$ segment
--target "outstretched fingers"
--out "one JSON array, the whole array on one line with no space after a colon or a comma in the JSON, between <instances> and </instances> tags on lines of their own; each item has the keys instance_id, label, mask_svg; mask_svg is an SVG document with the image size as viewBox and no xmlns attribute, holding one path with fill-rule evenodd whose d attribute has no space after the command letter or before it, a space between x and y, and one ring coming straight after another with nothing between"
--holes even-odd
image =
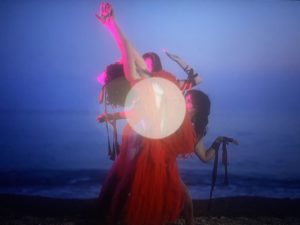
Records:
<instances>
[{"instance_id":1,"label":"outstretched fingers","mask_svg":"<svg viewBox=\"0 0 300 225\"><path fill-rule=\"evenodd\" d=\"M99 14L96 14L96 17L101 23L106 24L110 19L113 15L113 11L112 6L110 3L106 2L102 2L100 6L100 9Z\"/></svg>"}]
</instances>

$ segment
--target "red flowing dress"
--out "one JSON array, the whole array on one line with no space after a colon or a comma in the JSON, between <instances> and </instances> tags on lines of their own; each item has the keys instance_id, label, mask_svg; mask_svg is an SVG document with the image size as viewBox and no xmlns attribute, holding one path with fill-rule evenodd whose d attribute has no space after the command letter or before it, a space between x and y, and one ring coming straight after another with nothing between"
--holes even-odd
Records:
<instances>
[{"instance_id":1,"label":"red flowing dress","mask_svg":"<svg viewBox=\"0 0 300 225\"><path fill-rule=\"evenodd\" d=\"M178 130L168 137L161 139L153 139L142 137L139 142L139 152L135 162L135 170L132 178L130 191L125 208L126 224L131 225L159 225L176 220L180 215L183 209L186 196L185 190L181 182L176 157L180 155L187 155L193 153L196 142L195 135L190 119L186 113L182 124ZM154 77L162 77L176 83L175 77L166 71L162 71L154 73Z\"/></svg>"}]
</instances>

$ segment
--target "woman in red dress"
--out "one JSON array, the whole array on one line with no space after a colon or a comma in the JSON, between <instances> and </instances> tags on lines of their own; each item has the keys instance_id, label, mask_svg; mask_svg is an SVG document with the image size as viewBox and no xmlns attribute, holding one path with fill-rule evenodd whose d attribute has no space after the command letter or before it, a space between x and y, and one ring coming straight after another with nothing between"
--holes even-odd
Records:
<instances>
[{"instance_id":1,"label":"woman in red dress","mask_svg":"<svg viewBox=\"0 0 300 225\"><path fill-rule=\"evenodd\" d=\"M188 114L185 114L181 126L172 134L161 139L155 139L143 137L135 133L130 127L126 126L123 135L120 154L113 167L109 176L111 181L109 186L116 184L111 193L112 198L112 202L109 207L111 208L111 218L113 218L116 212L123 211L122 222L129 225L158 225L174 221L179 217L184 207L186 199L186 190L180 178L176 158L179 155L187 155L193 153L195 144L195 134L190 120ZM144 60L137 51L125 37L121 31L116 21L110 4L106 3L102 3L98 18L112 34L121 52L121 64L114 64L110 67L117 67L121 65L124 73L113 74L108 72L110 68L106 71L106 85L108 101L113 104L123 105L125 100L114 96L124 96L119 89L115 88L112 82L124 76L131 86L134 86L139 80L148 79L149 75L147 71L147 66ZM168 73L163 71L150 75L159 76L176 83L176 79ZM121 198L123 191L129 187L125 192L125 199ZM108 190L105 186L103 190ZM125 207L120 207L120 205L125 205Z\"/></svg>"}]
</instances>

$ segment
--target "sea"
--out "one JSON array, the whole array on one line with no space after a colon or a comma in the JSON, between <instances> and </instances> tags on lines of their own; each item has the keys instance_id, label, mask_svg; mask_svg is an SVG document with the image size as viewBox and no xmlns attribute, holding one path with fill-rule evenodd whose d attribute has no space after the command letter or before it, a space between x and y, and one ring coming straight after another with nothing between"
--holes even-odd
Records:
<instances>
[{"instance_id":1,"label":"sea","mask_svg":"<svg viewBox=\"0 0 300 225\"><path fill-rule=\"evenodd\" d=\"M0 194L14 194L40 196L55 198L76 199L89 199L98 197L102 185L105 179L108 170L31 170L27 171L2 171L0 174ZM277 179L273 177L261 176L245 176L229 172L229 185L224 185L224 174L219 174L212 196L213 198L239 196L255 196L275 198L290 198L295 199L300 198L300 179ZM211 171L182 170L181 172L184 183L187 185L193 199L208 199L211 188Z\"/></svg>"},{"instance_id":2,"label":"sea","mask_svg":"<svg viewBox=\"0 0 300 225\"><path fill-rule=\"evenodd\" d=\"M107 135L104 126L96 123L95 118L96 113L42 112L32 112L24 113L16 112L2 113L2 119L0 163L0 194L15 194L56 198L75 199L86 199L97 198L110 168L113 162L107 157ZM236 113L212 114L204 144L208 147L218 135L225 135L233 137L239 141L239 145L228 145L228 171L229 185L224 185L224 168L219 159L217 178L212 198L239 196L257 196L275 198L300 198L300 122L298 114L284 115L284 121L281 114L241 113ZM193 199L208 199L211 188L213 161L206 163L201 162L195 155L185 159L178 159L182 179L187 186Z\"/></svg>"}]
</instances>

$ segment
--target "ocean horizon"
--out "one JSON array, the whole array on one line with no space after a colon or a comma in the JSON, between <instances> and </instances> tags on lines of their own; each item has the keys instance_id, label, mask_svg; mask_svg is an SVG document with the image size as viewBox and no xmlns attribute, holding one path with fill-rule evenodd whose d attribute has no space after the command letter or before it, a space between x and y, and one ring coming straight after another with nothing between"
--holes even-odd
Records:
<instances>
[{"instance_id":1,"label":"ocean horizon","mask_svg":"<svg viewBox=\"0 0 300 225\"><path fill-rule=\"evenodd\" d=\"M99 169L73 170L0 170L0 194L14 194L39 196L55 198L78 199L84 199L97 198L108 171ZM296 199L300 198L300 179L279 179L262 175L239 175L231 172L229 167L229 185L224 185L224 175L221 171L221 165L219 166L219 173L213 194L213 198L241 196L251 196L277 198L287 198ZM208 199L211 186L211 170L201 171L181 169L181 175L184 182L187 186L193 199Z\"/></svg>"},{"instance_id":2,"label":"ocean horizon","mask_svg":"<svg viewBox=\"0 0 300 225\"><path fill-rule=\"evenodd\" d=\"M107 157L107 135L103 124L97 124L95 118L98 112L84 111L54 111L20 112L2 111L1 143L0 162L0 193L32 195L60 198L97 198L107 173L113 162ZM210 117L208 133L203 142L208 148L218 135L224 135L236 138L239 142L238 146L228 144L228 156L229 186L223 185L224 173L221 164L218 169L217 183L214 190L213 197L245 196L257 196L279 198L300 198L300 182L299 151L300 141L298 135L300 131L299 114L295 113L283 119L280 113L268 114L236 111L235 113L227 112L213 113ZM182 178L188 187L194 199L208 199L209 195L213 161L205 164L195 156L187 159L178 159Z\"/></svg>"}]
</instances>

